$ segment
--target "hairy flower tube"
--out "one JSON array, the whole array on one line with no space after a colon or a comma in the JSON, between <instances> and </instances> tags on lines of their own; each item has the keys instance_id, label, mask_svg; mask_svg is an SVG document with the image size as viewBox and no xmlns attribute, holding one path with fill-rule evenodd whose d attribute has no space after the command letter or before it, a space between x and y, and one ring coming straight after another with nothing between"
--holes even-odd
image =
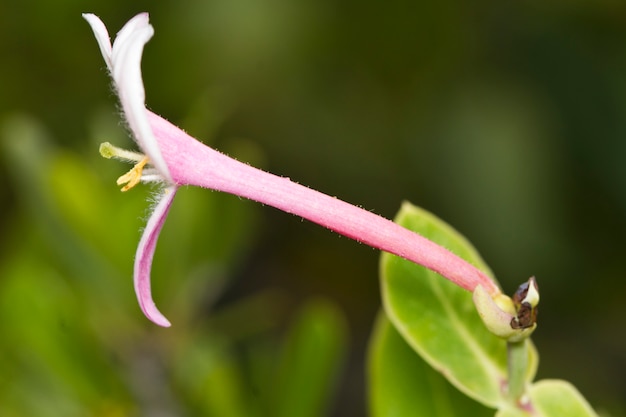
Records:
<instances>
[{"instance_id":1,"label":"hairy flower tube","mask_svg":"<svg viewBox=\"0 0 626 417\"><path fill-rule=\"evenodd\" d=\"M151 265L159 234L178 188L182 185L193 185L229 193L262 203L307 219L345 236L378 249L392 253L430 269L469 291L473 291L479 284L492 298L501 293L500 289L485 273L439 245L376 214L296 183L287 178L276 176L233 159L203 144L166 120L146 109L144 89L141 72L141 59L144 47L154 32L146 12L134 17L121 29L112 46L106 27L99 18L92 14L83 15L92 28L111 76L127 123L133 137L143 154L124 151L107 144L101 145L101 154L137 164L118 180L118 184L126 184L122 190L128 190L139 182L161 182L165 187L147 223L137 249L134 268L134 284L140 307L147 317L158 325L167 327L171 324L157 309L151 296L150 279Z\"/></svg>"}]
</instances>

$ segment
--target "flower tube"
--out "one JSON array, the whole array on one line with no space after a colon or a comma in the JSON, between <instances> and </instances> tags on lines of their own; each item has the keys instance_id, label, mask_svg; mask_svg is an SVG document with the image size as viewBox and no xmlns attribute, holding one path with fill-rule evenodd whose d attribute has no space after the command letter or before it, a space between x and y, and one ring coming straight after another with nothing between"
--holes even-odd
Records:
<instances>
[{"instance_id":1,"label":"flower tube","mask_svg":"<svg viewBox=\"0 0 626 417\"><path fill-rule=\"evenodd\" d=\"M500 294L499 288L484 272L437 244L376 214L294 182L287 178L274 175L233 159L203 144L163 118L146 109L144 88L141 73L141 59L144 47L154 33L146 12L134 17L121 29L112 46L106 27L99 18L92 14L82 15L91 26L114 83L126 121L135 141L144 154L124 151L107 144L101 146L102 155L137 163L128 173L118 179L118 184L126 184L121 190L126 191L140 182L160 182L164 184L164 190L144 230L135 256L134 281L139 305L146 316L156 324L167 327L171 324L157 309L151 296L150 283L151 265L159 234L179 185L192 185L229 193L262 203L304 218L357 241L404 258L430 269L469 291L473 291L479 284L491 297Z\"/></svg>"}]
</instances>

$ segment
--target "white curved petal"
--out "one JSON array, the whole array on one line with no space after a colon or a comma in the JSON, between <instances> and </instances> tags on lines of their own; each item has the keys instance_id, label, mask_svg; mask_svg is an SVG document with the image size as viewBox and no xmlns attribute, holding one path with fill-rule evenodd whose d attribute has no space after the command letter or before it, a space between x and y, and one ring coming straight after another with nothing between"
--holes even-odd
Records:
<instances>
[{"instance_id":1,"label":"white curved petal","mask_svg":"<svg viewBox=\"0 0 626 417\"><path fill-rule=\"evenodd\" d=\"M92 27L93 30L111 74L127 121L135 140L144 153L150 158L150 162L160 173L166 181L173 183L171 175L162 155L155 137L149 123L145 103L145 91L142 78L141 67L141 62L144 45L150 40L154 33L154 29L149 23L149 17L147 13L142 13L129 20L119 32L111 48L107 30L99 18L91 14L83 15Z\"/></svg>"},{"instance_id":2,"label":"white curved petal","mask_svg":"<svg viewBox=\"0 0 626 417\"><path fill-rule=\"evenodd\" d=\"M149 23L147 12L134 17L122 28L113 44L112 61L113 68L112 73L126 118L138 144L149 157L151 163L163 176L168 182L172 182L169 170L163 158L149 123L145 106L145 93L141 71L141 62L144 45L150 40L154 33L153 27Z\"/></svg>"},{"instance_id":3,"label":"white curved petal","mask_svg":"<svg viewBox=\"0 0 626 417\"><path fill-rule=\"evenodd\" d=\"M105 25L96 15L89 13L81 14L85 20L89 23L93 31L101 51L103 57L106 63L110 72L112 69L111 59L112 55L112 48L109 35Z\"/></svg>"},{"instance_id":4,"label":"white curved petal","mask_svg":"<svg viewBox=\"0 0 626 417\"><path fill-rule=\"evenodd\" d=\"M157 308L152 298L150 277L152 262L156 247L158 238L168 213L177 190L177 186L172 186L165 189L163 195L158 203L155 207L151 216L147 223L137 249L134 268L134 285L139 304L146 317L158 325L165 327L170 327L170 323Z\"/></svg>"}]
</instances>

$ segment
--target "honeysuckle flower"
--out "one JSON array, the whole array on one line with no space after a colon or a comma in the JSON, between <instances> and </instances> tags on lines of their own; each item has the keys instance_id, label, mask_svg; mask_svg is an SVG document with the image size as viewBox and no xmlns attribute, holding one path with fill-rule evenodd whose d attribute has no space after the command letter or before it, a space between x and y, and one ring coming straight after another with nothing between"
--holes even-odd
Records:
<instances>
[{"instance_id":1,"label":"honeysuckle flower","mask_svg":"<svg viewBox=\"0 0 626 417\"><path fill-rule=\"evenodd\" d=\"M166 120L146 109L144 88L141 73L141 59L144 47L154 32L146 12L134 17L121 29L112 46L106 27L99 18L92 14L83 15L92 28L113 81L124 115L133 137L144 154L124 151L107 144L101 145L101 154L136 163L129 173L118 179L118 184L126 184L122 190L128 190L139 182L163 182L164 190L147 223L137 249L134 268L134 284L140 306L146 316L156 324L167 327L171 324L157 309L151 296L150 283L151 264L159 235L179 185L193 185L229 193L250 199L302 217L357 241L404 258L430 269L469 291L473 291L478 285L492 297L500 294L500 289L484 272L437 244L376 214L294 182L289 179L271 174L235 160L203 144Z\"/></svg>"}]
</instances>

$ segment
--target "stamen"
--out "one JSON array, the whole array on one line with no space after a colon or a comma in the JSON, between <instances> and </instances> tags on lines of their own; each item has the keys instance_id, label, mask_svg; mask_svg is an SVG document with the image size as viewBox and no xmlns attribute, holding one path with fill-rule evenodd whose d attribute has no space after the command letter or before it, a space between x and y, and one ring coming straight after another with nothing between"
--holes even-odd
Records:
<instances>
[{"instance_id":1,"label":"stamen","mask_svg":"<svg viewBox=\"0 0 626 417\"><path fill-rule=\"evenodd\" d=\"M122 160L126 162L136 163L134 167L125 174L121 176L117 179L117 184L120 185L125 184L120 191L124 192L129 190L138 184L142 179L143 169L149 161L148 157L140 153L125 150L117 147L107 142L101 144L99 150L102 157L109 159L113 158ZM149 181L155 181L161 179L153 169L147 169L147 175L146 179Z\"/></svg>"},{"instance_id":2,"label":"stamen","mask_svg":"<svg viewBox=\"0 0 626 417\"><path fill-rule=\"evenodd\" d=\"M123 192L128 191L139 183L142 177L142 173L144 166L148 163L149 159L147 156L143 156L143 158L129 171L125 174L121 176L117 179L117 185L127 184L120 190Z\"/></svg>"}]
</instances>

